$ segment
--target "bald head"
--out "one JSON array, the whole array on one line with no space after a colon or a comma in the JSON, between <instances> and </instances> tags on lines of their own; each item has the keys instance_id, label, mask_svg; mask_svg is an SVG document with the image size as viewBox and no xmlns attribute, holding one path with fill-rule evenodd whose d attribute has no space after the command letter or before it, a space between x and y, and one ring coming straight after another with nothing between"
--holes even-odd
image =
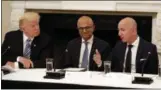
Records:
<instances>
[{"instance_id":1,"label":"bald head","mask_svg":"<svg viewBox=\"0 0 161 90\"><path fill-rule=\"evenodd\" d=\"M93 25L94 24L92 19L88 16L82 16L78 19L77 26L79 26L79 24L84 23L88 23L86 24Z\"/></svg>"},{"instance_id":2,"label":"bald head","mask_svg":"<svg viewBox=\"0 0 161 90\"><path fill-rule=\"evenodd\" d=\"M136 40L137 36L137 23L136 22L133 18L129 17L125 17L127 18L124 18L119 22L118 27L119 31L119 35L122 41L125 42L130 43L130 44L134 42Z\"/></svg>"},{"instance_id":3,"label":"bald head","mask_svg":"<svg viewBox=\"0 0 161 90\"><path fill-rule=\"evenodd\" d=\"M123 18L119 23L118 26L123 25L127 27L125 28L131 29L132 28L136 30L137 30L137 23L136 22L133 18L129 17L125 17L127 18Z\"/></svg>"},{"instance_id":4,"label":"bald head","mask_svg":"<svg viewBox=\"0 0 161 90\"><path fill-rule=\"evenodd\" d=\"M87 41L88 40L92 37L95 27L92 19L88 16L82 16L78 19L77 23L77 27L79 31L80 36L85 40Z\"/></svg>"}]
</instances>

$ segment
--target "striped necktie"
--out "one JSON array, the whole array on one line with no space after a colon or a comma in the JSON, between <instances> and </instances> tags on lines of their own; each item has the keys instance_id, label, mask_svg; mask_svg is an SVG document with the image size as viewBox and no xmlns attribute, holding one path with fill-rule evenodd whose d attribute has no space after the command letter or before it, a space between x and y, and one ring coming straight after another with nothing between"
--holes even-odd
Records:
<instances>
[{"instance_id":1,"label":"striped necktie","mask_svg":"<svg viewBox=\"0 0 161 90\"><path fill-rule=\"evenodd\" d=\"M29 58L30 58L31 50L31 41L32 40L28 39L26 40L26 44L24 52L24 57Z\"/></svg>"}]
</instances>

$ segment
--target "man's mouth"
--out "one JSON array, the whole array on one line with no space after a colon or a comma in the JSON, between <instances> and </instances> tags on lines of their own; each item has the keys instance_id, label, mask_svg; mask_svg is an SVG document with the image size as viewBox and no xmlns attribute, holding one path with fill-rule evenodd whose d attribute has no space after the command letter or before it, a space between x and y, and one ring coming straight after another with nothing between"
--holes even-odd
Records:
<instances>
[{"instance_id":1,"label":"man's mouth","mask_svg":"<svg viewBox=\"0 0 161 90\"><path fill-rule=\"evenodd\" d=\"M124 37L120 37L121 41L123 38Z\"/></svg>"}]
</instances>

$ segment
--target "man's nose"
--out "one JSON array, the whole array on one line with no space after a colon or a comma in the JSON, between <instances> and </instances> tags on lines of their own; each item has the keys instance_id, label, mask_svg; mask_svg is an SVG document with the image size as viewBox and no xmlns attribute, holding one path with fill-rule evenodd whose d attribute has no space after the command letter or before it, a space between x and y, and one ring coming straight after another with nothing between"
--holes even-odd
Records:
<instances>
[{"instance_id":1,"label":"man's nose","mask_svg":"<svg viewBox=\"0 0 161 90\"><path fill-rule=\"evenodd\" d=\"M119 30L118 35L121 36L121 32Z\"/></svg>"},{"instance_id":2,"label":"man's nose","mask_svg":"<svg viewBox=\"0 0 161 90\"><path fill-rule=\"evenodd\" d=\"M87 29L83 28L83 32L86 32L86 30Z\"/></svg>"},{"instance_id":3,"label":"man's nose","mask_svg":"<svg viewBox=\"0 0 161 90\"><path fill-rule=\"evenodd\" d=\"M36 26L35 29L38 30L39 30L39 26Z\"/></svg>"}]
</instances>

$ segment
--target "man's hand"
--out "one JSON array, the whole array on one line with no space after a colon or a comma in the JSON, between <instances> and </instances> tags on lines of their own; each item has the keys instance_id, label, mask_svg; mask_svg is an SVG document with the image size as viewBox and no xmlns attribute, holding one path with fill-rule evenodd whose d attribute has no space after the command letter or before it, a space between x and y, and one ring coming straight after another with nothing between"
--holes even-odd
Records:
<instances>
[{"instance_id":1,"label":"man's hand","mask_svg":"<svg viewBox=\"0 0 161 90\"><path fill-rule=\"evenodd\" d=\"M102 62L101 60L101 56L97 49L96 50L94 56L93 54L93 59L98 66L101 66Z\"/></svg>"},{"instance_id":2,"label":"man's hand","mask_svg":"<svg viewBox=\"0 0 161 90\"><path fill-rule=\"evenodd\" d=\"M20 57L20 58L19 62L23 64L24 68L28 68L33 67L33 62L29 59L24 57Z\"/></svg>"},{"instance_id":3,"label":"man's hand","mask_svg":"<svg viewBox=\"0 0 161 90\"><path fill-rule=\"evenodd\" d=\"M14 62L8 61L7 62L5 65L6 66L12 66L10 67L15 68L15 66Z\"/></svg>"}]
</instances>

